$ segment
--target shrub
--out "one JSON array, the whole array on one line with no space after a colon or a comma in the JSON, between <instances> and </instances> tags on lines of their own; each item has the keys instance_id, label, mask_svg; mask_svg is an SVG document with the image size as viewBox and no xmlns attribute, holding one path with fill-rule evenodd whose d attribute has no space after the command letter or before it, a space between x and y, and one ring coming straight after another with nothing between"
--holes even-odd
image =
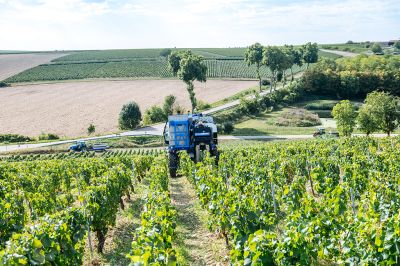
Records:
<instances>
[{"instance_id":1,"label":"shrub","mask_svg":"<svg viewBox=\"0 0 400 266\"><path fill-rule=\"evenodd\" d=\"M119 115L119 125L121 129L133 129L137 127L140 123L142 116L140 109L137 103L132 101L123 106Z\"/></svg>"},{"instance_id":2,"label":"shrub","mask_svg":"<svg viewBox=\"0 0 400 266\"><path fill-rule=\"evenodd\" d=\"M308 110L332 110L334 106L335 106L337 102L324 102L320 103L319 102L315 103L310 103L306 105L305 106L304 108Z\"/></svg>"},{"instance_id":3,"label":"shrub","mask_svg":"<svg viewBox=\"0 0 400 266\"><path fill-rule=\"evenodd\" d=\"M230 122L224 122L222 125L222 129L225 134L229 134L233 132L234 128L234 125Z\"/></svg>"},{"instance_id":4,"label":"shrub","mask_svg":"<svg viewBox=\"0 0 400 266\"><path fill-rule=\"evenodd\" d=\"M319 118L333 118L331 110L314 110L311 112L317 114Z\"/></svg>"},{"instance_id":5,"label":"shrub","mask_svg":"<svg viewBox=\"0 0 400 266\"><path fill-rule=\"evenodd\" d=\"M152 106L148 109L145 112L144 118L143 119L143 123L146 125L165 121L167 116L165 114L163 109L155 105L153 106Z\"/></svg>"},{"instance_id":6,"label":"shrub","mask_svg":"<svg viewBox=\"0 0 400 266\"><path fill-rule=\"evenodd\" d=\"M165 57L165 58L169 56L171 54L172 50L168 48L163 48L165 49L161 50L160 55L161 57Z\"/></svg>"},{"instance_id":7,"label":"shrub","mask_svg":"<svg viewBox=\"0 0 400 266\"><path fill-rule=\"evenodd\" d=\"M9 85L9 84L4 82L0 82L0 88L3 87L8 87Z\"/></svg>"},{"instance_id":8,"label":"shrub","mask_svg":"<svg viewBox=\"0 0 400 266\"><path fill-rule=\"evenodd\" d=\"M163 105L163 111L166 117L168 117L168 115L172 115L174 111L174 106L176 101L176 97L173 95L169 95L165 97Z\"/></svg>"},{"instance_id":9,"label":"shrub","mask_svg":"<svg viewBox=\"0 0 400 266\"><path fill-rule=\"evenodd\" d=\"M253 115L258 114L261 110L260 105L259 96L257 93L256 96L254 98L250 98L242 97L240 100L240 107L244 113L251 115Z\"/></svg>"},{"instance_id":10,"label":"shrub","mask_svg":"<svg viewBox=\"0 0 400 266\"><path fill-rule=\"evenodd\" d=\"M270 85L270 81L266 79L263 79L261 82L262 86L266 86Z\"/></svg>"},{"instance_id":11,"label":"shrub","mask_svg":"<svg viewBox=\"0 0 400 266\"><path fill-rule=\"evenodd\" d=\"M296 108L292 108L282 113L281 117L278 118L275 123L278 126L288 126L303 127L307 127L321 125L321 122L319 118L316 114L310 112L304 109Z\"/></svg>"},{"instance_id":12,"label":"shrub","mask_svg":"<svg viewBox=\"0 0 400 266\"><path fill-rule=\"evenodd\" d=\"M197 101L197 106L198 110L205 110L210 108L211 106L210 104L200 100Z\"/></svg>"},{"instance_id":13,"label":"shrub","mask_svg":"<svg viewBox=\"0 0 400 266\"><path fill-rule=\"evenodd\" d=\"M186 109L180 105L178 104L177 103L174 107L174 112L172 113L177 114L185 114L187 111L187 109Z\"/></svg>"},{"instance_id":14,"label":"shrub","mask_svg":"<svg viewBox=\"0 0 400 266\"><path fill-rule=\"evenodd\" d=\"M95 131L95 126L92 124L90 124L87 130L88 135L90 135L94 133Z\"/></svg>"},{"instance_id":15,"label":"shrub","mask_svg":"<svg viewBox=\"0 0 400 266\"><path fill-rule=\"evenodd\" d=\"M31 141L35 140L31 138L30 137L17 134L3 134L1 135L0 136L0 142L7 142L12 143L21 142Z\"/></svg>"},{"instance_id":16,"label":"shrub","mask_svg":"<svg viewBox=\"0 0 400 266\"><path fill-rule=\"evenodd\" d=\"M371 49L373 53L378 54L383 52L383 50L380 44L378 43L374 43Z\"/></svg>"},{"instance_id":17,"label":"shrub","mask_svg":"<svg viewBox=\"0 0 400 266\"><path fill-rule=\"evenodd\" d=\"M57 140L61 138L56 134L52 133L48 133L48 134L43 133L39 136L39 140Z\"/></svg>"}]
</instances>

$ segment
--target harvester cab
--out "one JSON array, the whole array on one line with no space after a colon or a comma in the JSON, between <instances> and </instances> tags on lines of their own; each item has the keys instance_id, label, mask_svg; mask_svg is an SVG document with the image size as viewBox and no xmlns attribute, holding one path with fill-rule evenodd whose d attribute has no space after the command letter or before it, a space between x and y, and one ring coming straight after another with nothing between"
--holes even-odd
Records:
<instances>
[{"instance_id":1,"label":"harvester cab","mask_svg":"<svg viewBox=\"0 0 400 266\"><path fill-rule=\"evenodd\" d=\"M212 116L204 116L201 114L190 114L186 115L172 115L168 117L168 121L164 128L164 138L165 142L168 146L169 168L171 177L176 177L176 173L179 163L179 151L186 151L190 157L195 162L200 161L203 153L203 151L208 151L211 156L215 156L217 161L219 157L217 145L218 141L217 127L214 122Z\"/></svg>"}]
</instances>

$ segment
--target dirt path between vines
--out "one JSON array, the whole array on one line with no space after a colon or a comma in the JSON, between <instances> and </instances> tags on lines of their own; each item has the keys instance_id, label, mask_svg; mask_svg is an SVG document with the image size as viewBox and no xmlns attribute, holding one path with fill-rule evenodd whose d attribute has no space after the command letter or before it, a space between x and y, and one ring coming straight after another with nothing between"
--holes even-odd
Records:
<instances>
[{"instance_id":1,"label":"dirt path between vines","mask_svg":"<svg viewBox=\"0 0 400 266\"><path fill-rule=\"evenodd\" d=\"M186 260L187 265L228 265L228 250L227 250L223 239L218 237L207 229L207 214L205 210L201 209L193 187L188 181L186 177L170 178L170 188L172 204L176 207L177 213L177 226L176 230L177 234L177 249Z\"/></svg>"}]
</instances>

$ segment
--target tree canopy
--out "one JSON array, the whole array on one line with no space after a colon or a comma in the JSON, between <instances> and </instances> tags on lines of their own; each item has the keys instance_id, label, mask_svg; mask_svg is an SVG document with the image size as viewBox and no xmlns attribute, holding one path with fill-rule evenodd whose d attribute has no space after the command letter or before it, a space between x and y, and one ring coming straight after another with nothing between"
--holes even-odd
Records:
<instances>
[{"instance_id":1,"label":"tree canopy","mask_svg":"<svg viewBox=\"0 0 400 266\"><path fill-rule=\"evenodd\" d=\"M383 51L383 50L380 44L378 43L374 43L371 49L373 53L378 54L378 53L382 53Z\"/></svg>"},{"instance_id":2,"label":"tree canopy","mask_svg":"<svg viewBox=\"0 0 400 266\"><path fill-rule=\"evenodd\" d=\"M172 73L180 79L186 83L188 92L192 107L192 112L194 111L197 105L197 101L195 95L193 82L196 80L202 82L206 82L207 66L203 63L204 58L201 56L195 55L190 51L182 51L178 52L172 52L168 58L168 66Z\"/></svg>"},{"instance_id":3,"label":"tree canopy","mask_svg":"<svg viewBox=\"0 0 400 266\"><path fill-rule=\"evenodd\" d=\"M263 57L263 64L267 66L270 70L271 74L270 73L271 83L271 88L276 88L276 83L278 80L278 74L281 73L290 68L291 64L290 59L280 47L274 46L268 46L264 48Z\"/></svg>"},{"instance_id":4,"label":"tree canopy","mask_svg":"<svg viewBox=\"0 0 400 266\"><path fill-rule=\"evenodd\" d=\"M304 62L307 64L307 69L309 66L309 64L314 63L316 63L318 60L318 47L317 43L312 43L310 42L302 46L302 53Z\"/></svg>"},{"instance_id":5,"label":"tree canopy","mask_svg":"<svg viewBox=\"0 0 400 266\"><path fill-rule=\"evenodd\" d=\"M337 129L340 135L343 136L351 136L351 134L356 124L356 114L354 106L349 100L343 100L334 106L332 113L333 116L336 121L337 125Z\"/></svg>"},{"instance_id":6,"label":"tree canopy","mask_svg":"<svg viewBox=\"0 0 400 266\"><path fill-rule=\"evenodd\" d=\"M383 131L389 135L395 130L399 122L399 118L398 98L393 96L388 93L384 92L375 91L367 95L365 102L366 107L368 110L371 117L370 120L378 127L376 128Z\"/></svg>"},{"instance_id":7,"label":"tree canopy","mask_svg":"<svg viewBox=\"0 0 400 266\"><path fill-rule=\"evenodd\" d=\"M264 47L260 44L259 43L255 43L247 48L245 51L244 58L245 61L248 66L252 65L256 65L257 78L259 81L259 87L261 91L261 83L260 68L262 64L263 56L263 51Z\"/></svg>"},{"instance_id":8,"label":"tree canopy","mask_svg":"<svg viewBox=\"0 0 400 266\"><path fill-rule=\"evenodd\" d=\"M139 125L142 118L141 112L139 106L136 102L132 101L123 106L119 115L119 125L121 129L133 129L137 127Z\"/></svg>"}]
</instances>

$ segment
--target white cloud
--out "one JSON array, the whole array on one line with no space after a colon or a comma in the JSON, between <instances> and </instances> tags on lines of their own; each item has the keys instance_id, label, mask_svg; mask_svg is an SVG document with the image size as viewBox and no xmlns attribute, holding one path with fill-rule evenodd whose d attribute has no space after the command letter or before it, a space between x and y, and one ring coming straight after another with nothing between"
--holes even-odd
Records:
<instances>
[{"instance_id":1,"label":"white cloud","mask_svg":"<svg viewBox=\"0 0 400 266\"><path fill-rule=\"evenodd\" d=\"M220 46L243 46L257 41L267 44L300 43L307 41L330 42L339 42L349 40L378 40L398 37L399 32L395 26L400 23L400 7L397 0L370 1L352 0L303 1L253 0L178 0L173 1L155 0L97 0L0 0L0 15L2 19L0 26L0 34L7 37L0 42L0 49L87 49L177 46L181 47Z\"/></svg>"}]
</instances>

